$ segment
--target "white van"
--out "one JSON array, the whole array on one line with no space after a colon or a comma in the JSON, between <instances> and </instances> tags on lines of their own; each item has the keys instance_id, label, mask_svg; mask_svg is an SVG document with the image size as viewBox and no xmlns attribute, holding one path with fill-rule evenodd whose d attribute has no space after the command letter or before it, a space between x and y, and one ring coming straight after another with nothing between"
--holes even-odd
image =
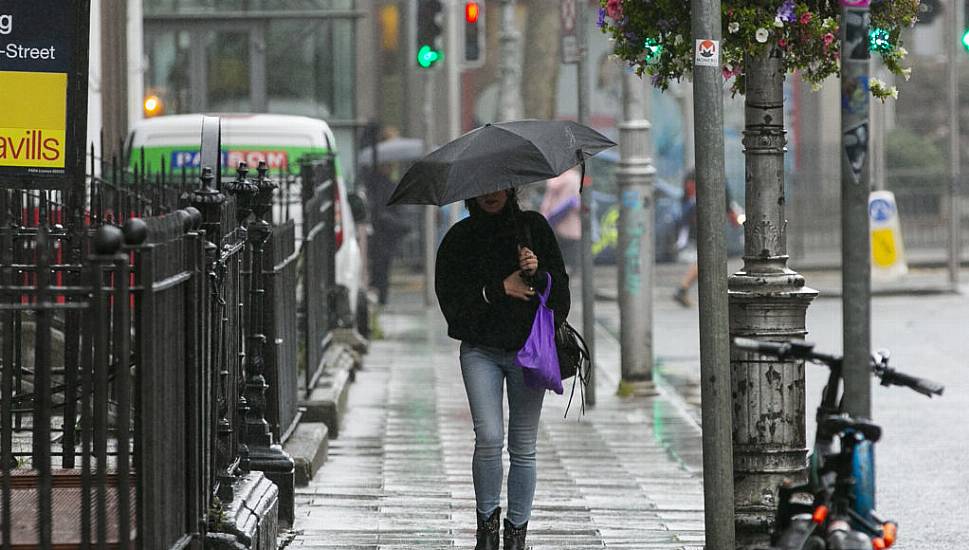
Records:
<instances>
[{"instance_id":1,"label":"white van","mask_svg":"<svg viewBox=\"0 0 969 550\"><path fill-rule=\"evenodd\" d=\"M250 178L260 161L265 160L272 172L288 171L297 172L300 158L307 155L321 156L335 150L335 139L329 126L322 120L299 116L262 114L221 114L221 134L223 181L234 176L239 162L245 161L251 169ZM183 168L198 169L202 116L197 114L167 116L145 119L136 123L130 132L127 146L132 166L141 162L143 150L147 173L156 173L162 169L176 172ZM356 226L352 215L345 181L338 161L336 161L336 177L339 199L335 213L337 238L336 269L336 283L347 290L348 307L338 307L338 311L350 311L351 319L340 319L344 326L354 326L366 335L368 319L366 288L362 288L363 264ZM290 195L289 215L297 223L297 237L302 236L300 195L298 190ZM277 222L285 206L277 204L274 213Z\"/></svg>"}]
</instances>

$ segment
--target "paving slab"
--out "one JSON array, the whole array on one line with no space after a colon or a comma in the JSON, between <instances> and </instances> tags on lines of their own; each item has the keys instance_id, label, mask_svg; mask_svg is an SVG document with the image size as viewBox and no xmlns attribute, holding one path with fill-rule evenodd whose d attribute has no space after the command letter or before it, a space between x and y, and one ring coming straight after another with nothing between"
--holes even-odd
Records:
<instances>
[{"instance_id":1,"label":"paving slab","mask_svg":"<svg viewBox=\"0 0 969 550\"><path fill-rule=\"evenodd\" d=\"M474 497L471 473L473 430L458 363L458 343L447 339L440 313L406 305L386 309L380 317L385 339L373 342L365 363L350 389L339 438L330 441L328 460L306 487L297 487L296 520L292 530L281 536L280 543L287 548L395 549L474 547ZM606 335L597 341L597 358L600 362L598 403L581 418L574 402L568 418L563 418L568 396L547 395L538 442L539 478L529 530L529 546L536 550L567 548L701 549L703 545L702 478L699 469L671 451L669 441L699 449L700 437L692 418L677 417L677 407L659 404L665 396L624 400L615 396L618 348Z\"/></svg>"}]
</instances>

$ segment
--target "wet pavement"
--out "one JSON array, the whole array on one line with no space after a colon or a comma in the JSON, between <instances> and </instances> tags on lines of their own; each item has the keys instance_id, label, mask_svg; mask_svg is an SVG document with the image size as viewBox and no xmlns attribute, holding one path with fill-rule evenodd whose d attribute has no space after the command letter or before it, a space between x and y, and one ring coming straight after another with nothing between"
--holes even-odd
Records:
<instances>
[{"instance_id":1,"label":"wet pavement","mask_svg":"<svg viewBox=\"0 0 969 550\"><path fill-rule=\"evenodd\" d=\"M345 423L339 438L331 442L329 459L308 487L296 489L296 525L282 540L290 548L392 549L417 548L473 548L475 520L471 467L473 431L457 359L457 343L446 338L441 315L405 301L380 315L385 339L375 342L351 390ZM597 352L600 368L597 406L580 419L577 400L564 420L569 385L564 396L547 395L538 448L539 477L528 541L532 549L575 548L702 549L703 533L702 490L699 462L700 431L693 420L668 396L622 400L616 396L619 345L604 331L599 331Z\"/></svg>"}]
</instances>

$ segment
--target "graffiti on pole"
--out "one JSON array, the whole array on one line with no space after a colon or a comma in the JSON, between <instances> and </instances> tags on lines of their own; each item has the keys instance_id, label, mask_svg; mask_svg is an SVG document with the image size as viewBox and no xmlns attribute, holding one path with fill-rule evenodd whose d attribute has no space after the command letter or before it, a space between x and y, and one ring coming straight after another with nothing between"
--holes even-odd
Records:
<instances>
[{"instance_id":1,"label":"graffiti on pole","mask_svg":"<svg viewBox=\"0 0 969 550\"><path fill-rule=\"evenodd\" d=\"M636 190L626 190L621 193L622 218L619 222L627 226L629 238L623 253L624 257L625 289L631 296L638 296L641 292L642 283L641 279L642 275L640 268L641 245L645 230L642 220L642 208L641 193Z\"/></svg>"},{"instance_id":2,"label":"graffiti on pole","mask_svg":"<svg viewBox=\"0 0 969 550\"><path fill-rule=\"evenodd\" d=\"M860 61L867 62L870 58L870 54L868 42L868 32L870 13L867 9L859 10L845 9L846 26L845 35L845 43L842 50L845 59L849 61Z\"/></svg>"},{"instance_id":3,"label":"graffiti on pole","mask_svg":"<svg viewBox=\"0 0 969 550\"><path fill-rule=\"evenodd\" d=\"M844 151L851 169L854 183L860 183L868 148L869 138L869 132L868 123L864 122L847 130L843 135Z\"/></svg>"},{"instance_id":4,"label":"graffiti on pole","mask_svg":"<svg viewBox=\"0 0 969 550\"><path fill-rule=\"evenodd\" d=\"M842 108L844 113L853 116L867 116L869 109L870 94L869 87L869 79L867 75L861 74L853 77L846 75L842 78Z\"/></svg>"},{"instance_id":5,"label":"graffiti on pole","mask_svg":"<svg viewBox=\"0 0 969 550\"><path fill-rule=\"evenodd\" d=\"M868 46L868 30L870 19L867 0L845 0L843 40L843 63L841 83L843 130L843 148L851 179L856 184L860 183L867 159L867 153L870 139L868 122L870 102L869 75L870 52Z\"/></svg>"}]
</instances>

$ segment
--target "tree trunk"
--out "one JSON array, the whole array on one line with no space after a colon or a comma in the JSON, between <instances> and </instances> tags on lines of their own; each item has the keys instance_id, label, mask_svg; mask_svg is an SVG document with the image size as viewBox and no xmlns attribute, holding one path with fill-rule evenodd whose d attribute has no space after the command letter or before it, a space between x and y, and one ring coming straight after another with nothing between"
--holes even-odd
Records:
<instances>
[{"instance_id":1,"label":"tree trunk","mask_svg":"<svg viewBox=\"0 0 969 550\"><path fill-rule=\"evenodd\" d=\"M524 28L524 46L522 91L524 107L524 116L529 118L552 119L555 114L558 73L560 64L559 51L560 12L558 0L526 0L527 12L526 24Z\"/></svg>"}]
</instances>

